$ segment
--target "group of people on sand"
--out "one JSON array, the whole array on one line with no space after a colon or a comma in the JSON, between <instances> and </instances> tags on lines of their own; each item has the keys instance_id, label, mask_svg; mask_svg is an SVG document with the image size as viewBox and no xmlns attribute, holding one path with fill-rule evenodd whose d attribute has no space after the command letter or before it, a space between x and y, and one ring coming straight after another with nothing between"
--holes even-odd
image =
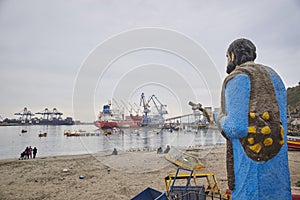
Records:
<instances>
[{"instance_id":1,"label":"group of people on sand","mask_svg":"<svg viewBox=\"0 0 300 200\"><path fill-rule=\"evenodd\" d=\"M37 152L37 148L36 147L32 148L30 145L29 147L27 146L23 152L21 154L19 160L28 159L33 158L33 160L36 156Z\"/></svg>"},{"instance_id":2,"label":"group of people on sand","mask_svg":"<svg viewBox=\"0 0 300 200\"><path fill-rule=\"evenodd\" d=\"M163 148L161 147L160 146L157 150L157 154L161 154L164 153L165 154L169 152L170 151L170 147L168 144L166 148L163 152Z\"/></svg>"}]
</instances>

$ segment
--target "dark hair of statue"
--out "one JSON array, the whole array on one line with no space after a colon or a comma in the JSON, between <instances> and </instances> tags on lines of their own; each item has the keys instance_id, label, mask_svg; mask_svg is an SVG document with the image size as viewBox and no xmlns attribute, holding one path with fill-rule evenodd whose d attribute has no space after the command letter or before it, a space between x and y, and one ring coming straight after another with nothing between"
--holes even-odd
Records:
<instances>
[{"instance_id":1,"label":"dark hair of statue","mask_svg":"<svg viewBox=\"0 0 300 200\"><path fill-rule=\"evenodd\" d=\"M232 42L229 47L227 51L230 56L232 52L234 55L234 59L233 63L236 65L240 65L246 62L250 61L254 61L256 58L256 48L254 44L249 40L242 38L243 39L238 39Z\"/></svg>"}]
</instances>

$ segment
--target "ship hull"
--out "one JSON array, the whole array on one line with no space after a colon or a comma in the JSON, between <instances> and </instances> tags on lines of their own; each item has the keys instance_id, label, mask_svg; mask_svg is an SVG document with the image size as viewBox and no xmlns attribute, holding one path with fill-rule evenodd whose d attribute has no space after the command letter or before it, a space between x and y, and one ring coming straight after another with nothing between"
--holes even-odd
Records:
<instances>
[{"instance_id":1,"label":"ship hull","mask_svg":"<svg viewBox=\"0 0 300 200\"><path fill-rule=\"evenodd\" d=\"M300 150L300 137L293 136L289 136L288 134L288 140L287 142L288 148L293 149L295 149Z\"/></svg>"},{"instance_id":2,"label":"ship hull","mask_svg":"<svg viewBox=\"0 0 300 200\"><path fill-rule=\"evenodd\" d=\"M96 127L104 129L107 128L112 128L116 127L123 128L127 128L136 127L140 126L140 122L136 121L121 121L117 122L105 121L95 121L94 124Z\"/></svg>"}]
</instances>

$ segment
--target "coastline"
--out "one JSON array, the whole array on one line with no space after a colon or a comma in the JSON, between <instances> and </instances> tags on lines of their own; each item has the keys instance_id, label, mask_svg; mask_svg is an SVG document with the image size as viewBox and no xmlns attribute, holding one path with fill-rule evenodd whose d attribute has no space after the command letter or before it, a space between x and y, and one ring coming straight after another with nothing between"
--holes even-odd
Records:
<instances>
[{"instance_id":1,"label":"coastline","mask_svg":"<svg viewBox=\"0 0 300 200\"><path fill-rule=\"evenodd\" d=\"M164 177L171 173L175 173L177 167L165 160L164 155L152 151L150 152L121 152L117 155L112 155L108 153L73 155L42 157L26 160L8 159L0 160L0 170L1 174L0 187L0 196L4 199L118 199L130 199L148 187L154 188L160 191L165 191L164 181ZM225 145L218 145L208 149L200 150L203 154L199 154L200 161L206 168L199 171L199 173L211 172L215 173L220 188L223 194L227 187ZM291 178L291 185L294 186L300 179L299 169L300 165L300 151L289 151L289 163ZM82 175L82 179L78 178ZM195 151L190 152L195 154Z\"/></svg>"}]
</instances>

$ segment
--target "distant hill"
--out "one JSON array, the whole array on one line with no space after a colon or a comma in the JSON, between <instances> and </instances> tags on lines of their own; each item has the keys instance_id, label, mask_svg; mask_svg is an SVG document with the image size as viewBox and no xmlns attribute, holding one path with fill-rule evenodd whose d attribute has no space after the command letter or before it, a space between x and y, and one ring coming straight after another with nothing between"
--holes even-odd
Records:
<instances>
[{"instance_id":1,"label":"distant hill","mask_svg":"<svg viewBox=\"0 0 300 200\"><path fill-rule=\"evenodd\" d=\"M293 87L289 87L287 90L287 105L295 109L296 108L300 108L300 85Z\"/></svg>"}]
</instances>

